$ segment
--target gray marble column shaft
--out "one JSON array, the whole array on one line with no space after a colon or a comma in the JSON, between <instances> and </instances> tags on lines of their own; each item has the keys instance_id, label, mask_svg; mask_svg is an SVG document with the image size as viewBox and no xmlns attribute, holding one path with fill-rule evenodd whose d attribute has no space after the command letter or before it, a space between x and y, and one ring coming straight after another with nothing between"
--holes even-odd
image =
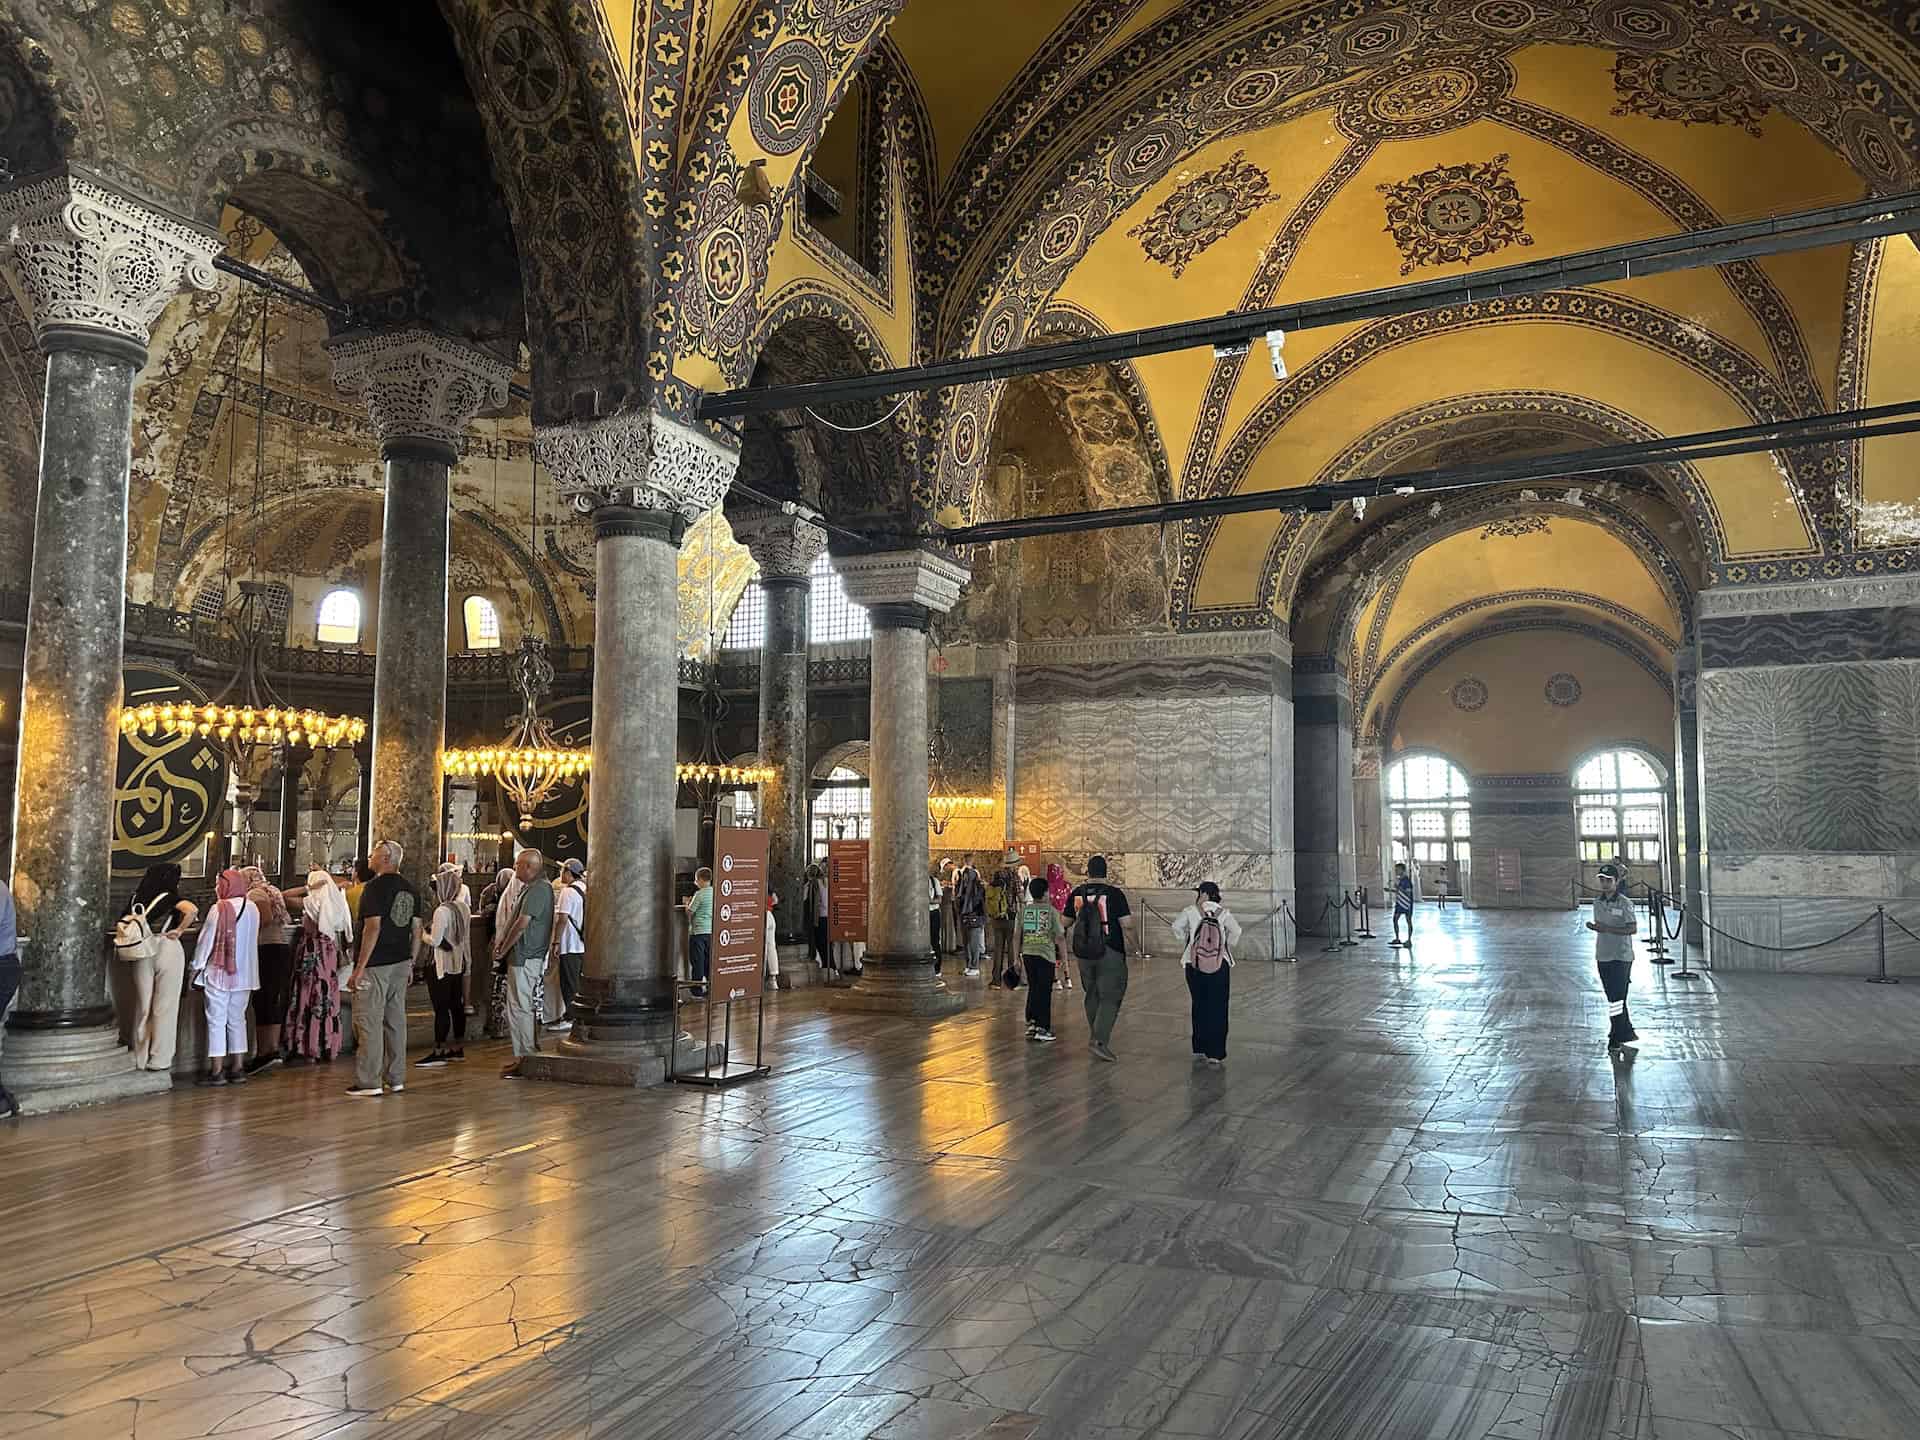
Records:
<instances>
[{"instance_id":1,"label":"gray marble column shaft","mask_svg":"<svg viewBox=\"0 0 1920 1440\"><path fill-rule=\"evenodd\" d=\"M678 514L607 507L596 513L595 668L592 719L593 772L588 865L596 896L621 896L620 903L589 905L583 1013L569 1042L639 1044L665 1051L674 1033L672 1007L678 969L678 935L674 907L674 815L677 795L678 663L676 648L678 545L686 524Z\"/></svg>"},{"instance_id":2,"label":"gray marble column shaft","mask_svg":"<svg viewBox=\"0 0 1920 1440\"><path fill-rule=\"evenodd\" d=\"M802 577L762 575L766 620L760 672L759 759L775 773L761 786L762 818L769 832L771 884L783 900L777 912L781 940L803 941L807 924L801 900L809 855L808 674L810 635L810 581Z\"/></svg>"},{"instance_id":3,"label":"gray marble column shaft","mask_svg":"<svg viewBox=\"0 0 1920 1440\"><path fill-rule=\"evenodd\" d=\"M374 841L397 840L405 849L402 871L418 886L430 878L440 853L447 662L446 651L450 522L449 483L451 456L434 448L395 442L385 447L385 498L374 695L372 816Z\"/></svg>"},{"instance_id":4,"label":"gray marble column shaft","mask_svg":"<svg viewBox=\"0 0 1920 1440\"><path fill-rule=\"evenodd\" d=\"M48 356L41 468L25 654L14 883L19 931L30 938L11 1030L112 1026L106 978L113 806L124 625L124 585L133 384L141 365L131 353L56 348Z\"/></svg>"},{"instance_id":5,"label":"gray marble column shaft","mask_svg":"<svg viewBox=\"0 0 1920 1440\"><path fill-rule=\"evenodd\" d=\"M928 628L933 611L947 612L957 600L969 572L946 557L925 551L898 551L835 559L848 596L869 609L873 626L870 731L873 832L869 852L869 922L865 970L858 984L833 996L840 1008L935 1016L964 1009L964 996L947 990L935 972L926 919L929 840Z\"/></svg>"},{"instance_id":6,"label":"gray marble column shaft","mask_svg":"<svg viewBox=\"0 0 1920 1440\"><path fill-rule=\"evenodd\" d=\"M1323 935L1340 931L1339 917L1328 920L1324 908L1352 890L1357 880L1352 717L1346 674L1303 662L1296 656L1294 678L1294 773L1297 910L1302 933Z\"/></svg>"}]
</instances>

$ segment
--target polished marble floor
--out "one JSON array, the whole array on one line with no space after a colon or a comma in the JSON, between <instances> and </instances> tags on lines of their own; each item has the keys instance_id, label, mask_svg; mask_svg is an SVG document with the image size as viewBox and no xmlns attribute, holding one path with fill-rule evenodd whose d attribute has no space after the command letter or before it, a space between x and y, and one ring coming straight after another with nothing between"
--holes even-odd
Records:
<instances>
[{"instance_id":1,"label":"polished marble floor","mask_svg":"<svg viewBox=\"0 0 1920 1440\"><path fill-rule=\"evenodd\" d=\"M404 1096L347 1101L341 1066L0 1127L0 1437L484 1440L631 1437L635 1440L1129 1440L1150 1436L1389 1440L1916 1440L1920 1422L1920 983L1882 989L1845 979L1725 974L1686 984L1639 969L1633 1007L1646 1045L1628 1062L1604 1053L1604 1007L1575 916L1466 915L1428 912L1411 955L1373 946L1236 970L1231 1061L1223 1072L1190 1069L1180 971L1166 958L1136 963L1110 1066L1088 1057L1076 993L1060 997L1062 1044L1024 1042L1019 997L995 996L938 1025L830 1013L816 991L781 995L768 1009L772 1079L733 1091L604 1092L502 1081L490 1050L458 1070L412 1073Z\"/></svg>"}]
</instances>

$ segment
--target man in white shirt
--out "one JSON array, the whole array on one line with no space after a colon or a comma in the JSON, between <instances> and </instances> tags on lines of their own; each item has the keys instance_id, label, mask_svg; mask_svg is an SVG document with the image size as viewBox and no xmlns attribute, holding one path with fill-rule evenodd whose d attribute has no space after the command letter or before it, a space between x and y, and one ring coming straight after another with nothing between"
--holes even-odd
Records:
<instances>
[{"instance_id":1,"label":"man in white shirt","mask_svg":"<svg viewBox=\"0 0 1920 1440\"><path fill-rule=\"evenodd\" d=\"M566 1032L572 1029L575 1003L584 967L584 918L585 896L584 867L578 859L570 859L562 870L561 884L555 887L555 919L553 947L565 1011L560 1019L546 1028L551 1032Z\"/></svg>"}]
</instances>

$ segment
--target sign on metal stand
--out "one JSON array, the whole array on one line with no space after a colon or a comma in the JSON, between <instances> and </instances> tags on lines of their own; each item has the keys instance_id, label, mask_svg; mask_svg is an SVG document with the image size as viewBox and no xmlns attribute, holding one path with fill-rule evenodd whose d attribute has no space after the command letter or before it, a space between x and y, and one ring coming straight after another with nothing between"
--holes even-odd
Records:
<instances>
[{"instance_id":1,"label":"sign on metal stand","mask_svg":"<svg viewBox=\"0 0 1920 1440\"><path fill-rule=\"evenodd\" d=\"M769 838L767 830L720 827L716 830L712 935L710 945L710 970L704 1004L705 1036L701 1071L673 1075L681 1083L721 1087L765 1077L771 1070L763 1061L765 997L764 974L766 928L771 919L767 905ZM732 1017L736 1003L753 1003L756 1008L755 1054L751 1063L736 1063L732 1056ZM723 1006L722 1060L717 1070L712 1063L714 1009L716 997Z\"/></svg>"},{"instance_id":2,"label":"sign on metal stand","mask_svg":"<svg viewBox=\"0 0 1920 1440\"><path fill-rule=\"evenodd\" d=\"M869 842L865 840L829 841L827 863L828 889L828 941L837 950L842 944L848 947L848 970L854 970L852 946L868 942L869 904Z\"/></svg>"}]
</instances>

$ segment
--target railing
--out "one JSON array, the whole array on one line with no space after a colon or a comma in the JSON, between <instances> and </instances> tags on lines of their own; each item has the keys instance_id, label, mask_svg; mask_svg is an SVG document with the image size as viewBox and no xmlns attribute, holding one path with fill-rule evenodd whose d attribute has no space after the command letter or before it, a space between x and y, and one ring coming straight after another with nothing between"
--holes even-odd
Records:
<instances>
[{"instance_id":1,"label":"railing","mask_svg":"<svg viewBox=\"0 0 1920 1440\"><path fill-rule=\"evenodd\" d=\"M715 675L719 690L731 692L751 692L759 689L760 665L756 662L722 662L716 668L709 662L691 657L682 657L679 666L680 683L684 688L703 689L708 683L710 674ZM873 674L870 654L829 656L811 659L808 665L808 684L815 687L869 685Z\"/></svg>"}]
</instances>

